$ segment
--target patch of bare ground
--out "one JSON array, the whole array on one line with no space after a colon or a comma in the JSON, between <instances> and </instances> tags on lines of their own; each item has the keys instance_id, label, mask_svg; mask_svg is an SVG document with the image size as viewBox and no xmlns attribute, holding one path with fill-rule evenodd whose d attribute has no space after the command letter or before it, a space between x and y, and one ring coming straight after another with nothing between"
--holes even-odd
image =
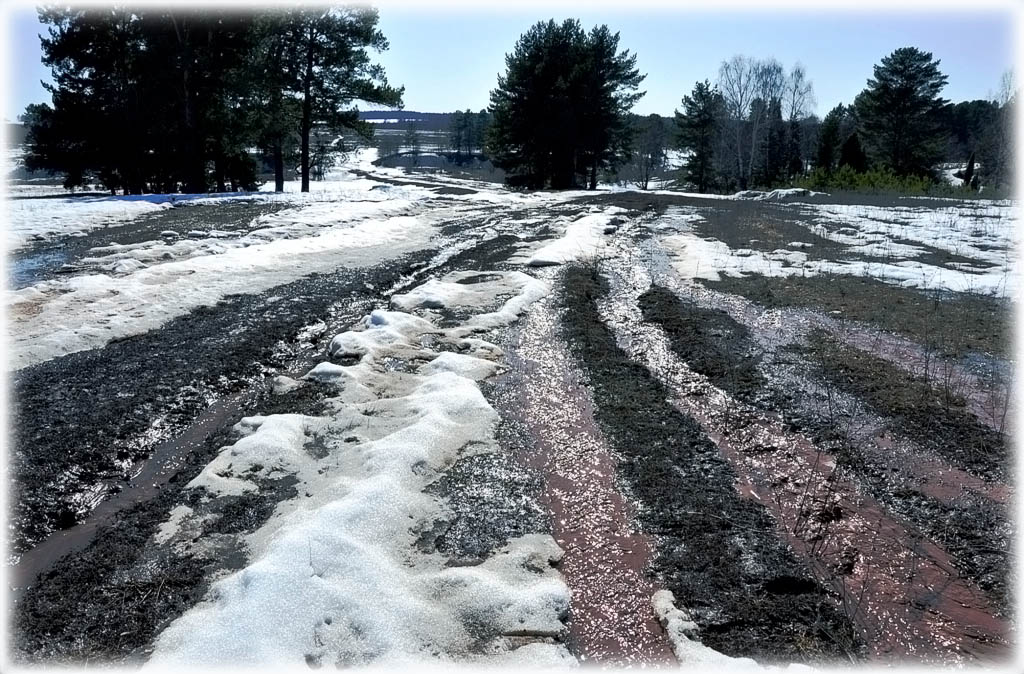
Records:
<instances>
[{"instance_id":1,"label":"patch of bare ground","mask_svg":"<svg viewBox=\"0 0 1024 674\"><path fill-rule=\"evenodd\" d=\"M978 352L1006 358L1012 350L1012 304L1007 300L974 294L929 292L896 286L865 277L840 277L818 276L780 278L751 275L744 277L723 276L719 281L700 280L705 286L726 293L741 295L766 308L802 307L830 314L843 319L868 323L880 329L909 337L925 348L946 356L959 357L969 352Z\"/></svg>"},{"instance_id":2,"label":"patch of bare ground","mask_svg":"<svg viewBox=\"0 0 1024 674\"><path fill-rule=\"evenodd\" d=\"M733 340L735 352L754 356L765 377L763 390L737 390L718 384L726 391L785 421L791 429L803 432L870 495L944 547L963 576L985 591L1002 613L1009 609L1008 576L1012 528L1008 514L1013 492L1009 482L985 479L963 470L901 432L899 424L858 397L843 391L820 373L820 368L791 347L804 344L815 330L828 331L841 342L858 346L887 360L890 369L910 374L930 372L924 379L944 392L952 381L972 414L990 430L1004 434L1009 383L964 371L968 365L930 354L906 338L871 329L870 325L844 321L798 308L764 309L739 296L713 291L663 277L678 297L678 312L689 315L696 306L705 311L720 310L734 322L718 317L723 329L736 335L747 334L748 340ZM664 327L674 350L684 361L688 353L718 350L718 344L700 340L700 334L687 334L685 343L667 327L671 312L648 317ZM699 360L692 360L690 367L706 375Z\"/></svg>"},{"instance_id":3,"label":"patch of bare ground","mask_svg":"<svg viewBox=\"0 0 1024 674\"><path fill-rule=\"evenodd\" d=\"M890 418L893 430L911 438L920 445L943 457L955 466L980 477L994 481L1007 479L1011 455L1005 435L982 424L967 410L965 400L949 390L937 389L927 380L892 367L889 361L844 344L824 332L814 331L810 337L805 351L818 366L820 375L830 380L840 389L858 396L878 412Z\"/></svg>"},{"instance_id":4,"label":"patch of bare ground","mask_svg":"<svg viewBox=\"0 0 1024 674\"><path fill-rule=\"evenodd\" d=\"M780 420L780 411L792 420L791 410L762 409L742 402L687 365L678 354L715 350L707 341L680 345L678 333L647 324L636 303L651 285L640 266L611 273L614 290L602 305L602 317L614 328L620 345L639 363L644 363L672 393L671 401L681 411L696 420L737 472L739 492L770 509L784 538L807 563L818 581L832 588L841 599L842 613L856 624L872 658L945 662L1002 662L1009 657L1009 628L999 603L961 571L971 565L971 552L949 545L963 557L956 560L944 546L960 535L967 522L996 528L966 544L980 546L1003 533L1000 509L985 499L961 494L953 505L903 494L885 503L863 488L858 474L842 457L828 452L836 446L817 442L820 428L807 424L797 409L803 432ZM943 535L938 524L920 527L906 521L905 516L923 523L938 515L950 515L941 521L947 529L962 529L959 534ZM759 399L777 404L790 394L785 389ZM976 567L972 578L983 582L986 576ZM753 346L732 350L741 354ZM1005 555L1000 567L1005 579ZM646 318L657 318L649 309ZM743 334L740 325L732 334Z\"/></svg>"}]
</instances>

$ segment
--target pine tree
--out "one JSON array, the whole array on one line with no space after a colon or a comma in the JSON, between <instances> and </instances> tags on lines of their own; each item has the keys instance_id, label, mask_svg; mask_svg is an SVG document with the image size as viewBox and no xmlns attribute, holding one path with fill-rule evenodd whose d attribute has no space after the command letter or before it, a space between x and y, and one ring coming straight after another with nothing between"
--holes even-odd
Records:
<instances>
[{"instance_id":1,"label":"pine tree","mask_svg":"<svg viewBox=\"0 0 1024 674\"><path fill-rule=\"evenodd\" d=\"M449 141L451 148L455 150L457 156L461 157L463 147L467 145L468 126L466 116L462 111L456 110L452 116L449 133Z\"/></svg>"},{"instance_id":2,"label":"pine tree","mask_svg":"<svg viewBox=\"0 0 1024 674\"><path fill-rule=\"evenodd\" d=\"M791 119L788 124L788 128L786 138L786 153L785 151L786 176L791 179L804 174L804 166L802 150L802 130L801 121L797 119Z\"/></svg>"},{"instance_id":3,"label":"pine tree","mask_svg":"<svg viewBox=\"0 0 1024 674\"><path fill-rule=\"evenodd\" d=\"M840 103L826 115L820 125L816 157L816 167L830 174L836 167L840 142L840 126L846 114L845 107Z\"/></svg>"},{"instance_id":4,"label":"pine tree","mask_svg":"<svg viewBox=\"0 0 1024 674\"><path fill-rule=\"evenodd\" d=\"M359 6L339 7L301 7L288 11L284 29L288 38L288 49L283 66L289 76L288 90L301 100L299 135L300 141L301 191L309 192L310 164L310 140L315 126L327 133L338 133L344 129L353 129L368 137L372 132L370 125L360 121L354 102L359 101L396 107L400 106L404 89L389 86L382 66L371 63L367 50L385 51L389 42L377 28L378 14L375 9Z\"/></svg>"},{"instance_id":5,"label":"pine tree","mask_svg":"<svg viewBox=\"0 0 1024 674\"><path fill-rule=\"evenodd\" d=\"M963 181L963 185L970 187L975 176L975 153L971 152L964 172Z\"/></svg>"},{"instance_id":6,"label":"pine tree","mask_svg":"<svg viewBox=\"0 0 1024 674\"><path fill-rule=\"evenodd\" d=\"M866 89L856 97L855 106L859 120L859 129L869 153L880 164L891 169L898 175L930 175L935 165L942 157L946 134L942 124L942 108L948 102L938 96L948 80L939 70L940 61L933 59L932 54L911 47L896 50L874 67L874 77L868 80Z\"/></svg>"},{"instance_id":7,"label":"pine tree","mask_svg":"<svg viewBox=\"0 0 1024 674\"><path fill-rule=\"evenodd\" d=\"M695 185L699 193L705 193L714 184L714 154L715 138L720 118L723 113L724 103L717 89L706 80L696 83L691 95L682 97L683 112L675 111L675 121L679 148L689 153L686 162L686 180Z\"/></svg>"},{"instance_id":8,"label":"pine tree","mask_svg":"<svg viewBox=\"0 0 1024 674\"><path fill-rule=\"evenodd\" d=\"M666 138L665 125L661 117L655 113L643 118L635 117L631 121L635 129L633 136L633 145L630 163L632 181L638 187L644 190L648 189L649 183L655 172L664 166L665 160L665 142Z\"/></svg>"},{"instance_id":9,"label":"pine tree","mask_svg":"<svg viewBox=\"0 0 1024 674\"><path fill-rule=\"evenodd\" d=\"M584 182L595 189L599 170L612 168L628 155L630 136L627 112L643 93L636 91L644 77L635 68L635 56L618 50L619 36L601 25L586 34L575 19L559 23L552 21L538 23L519 38L512 53L506 55L506 71L491 94L492 121L487 150L496 164L507 171L509 184L523 187L565 189Z\"/></svg>"},{"instance_id":10,"label":"pine tree","mask_svg":"<svg viewBox=\"0 0 1024 674\"><path fill-rule=\"evenodd\" d=\"M868 167L868 162L867 157L860 143L858 134L854 131L844 142L841 147L838 163L838 167L848 166L855 171L861 173L866 171Z\"/></svg>"},{"instance_id":11,"label":"pine tree","mask_svg":"<svg viewBox=\"0 0 1024 674\"><path fill-rule=\"evenodd\" d=\"M418 166L421 146L417 126L415 122L410 122L403 136L403 144L406 149L406 153L413 157L413 166Z\"/></svg>"},{"instance_id":12,"label":"pine tree","mask_svg":"<svg viewBox=\"0 0 1024 674\"><path fill-rule=\"evenodd\" d=\"M756 176L758 185L768 188L775 187L785 169L785 124L782 118L780 100L774 99L766 106L766 110L757 114L764 119L764 133L758 148L761 160ZM764 106L762 99L756 99L754 103L759 106Z\"/></svg>"},{"instance_id":13,"label":"pine tree","mask_svg":"<svg viewBox=\"0 0 1024 674\"><path fill-rule=\"evenodd\" d=\"M49 25L48 37L42 39L43 61L51 70L54 83L44 85L53 96L53 109L35 109L32 114L47 125L35 132L28 159L29 165L64 173L66 186L77 186L94 176L112 191L141 192L140 169L145 160L146 145L140 129L144 107L138 96L143 72L139 62L141 32L140 19L126 8L75 8L47 7L39 11L40 22Z\"/></svg>"}]
</instances>

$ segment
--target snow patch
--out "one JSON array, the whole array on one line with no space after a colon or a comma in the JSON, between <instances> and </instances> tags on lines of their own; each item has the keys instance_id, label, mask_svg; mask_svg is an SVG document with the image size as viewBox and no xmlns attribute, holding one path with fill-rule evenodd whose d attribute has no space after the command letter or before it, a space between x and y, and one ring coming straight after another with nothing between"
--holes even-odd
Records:
<instances>
[{"instance_id":1,"label":"snow patch","mask_svg":"<svg viewBox=\"0 0 1024 674\"><path fill-rule=\"evenodd\" d=\"M451 517L443 500L423 489L462 455L495 450L497 416L474 381L495 372L500 349L478 339L461 336L475 321L447 330L411 313L377 310L331 342L331 356L355 355L355 364L320 363L306 375L337 384L337 396L323 401L330 412L322 417L288 414L244 418L235 428L243 437L225 449L188 485L212 498L255 492L265 479L293 479L302 497L279 503L271 519L244 540L251 553L249 566L214 583L206 600L179 617L157 639L149 666L158 668L330 665L413 665L431 661L559 666L575 663L563 645L544 641L564 632L570 593L554 567L562 552L551 536L532 534L513 539L476 566L448 566L442 554L417 549L418 536ZM531 285L515 274L496 273L492 291L519 287L519 293L501 306L522 309ZM160 534L166 542L188 521L189 512L175 511ZM485 308L501 302L497 295L486 299L480 288L461 299ZM394 361L429 359L414 374L394 369ZM432 351L439 340L477 354ZM431 297L438 285L427 291L407 293L407 299Z\"/></svg>"},{"instance_id":2,"label":"snow patch","mask_svg":"<svg viewBox=\"0 0 1024 674\"><path fill-rule=\"evenodd\" d=\"M597 258L606 245L605 230L611 223L613 216L606 211L601 213L591 213L567 225L563 237L542 247L531 255L526 261L526 265L533 267L558 265L575 260ZM622 210L616 208L616 213Z\"/></svg>"},{"instance_id":3,"label":"snow patch","mask_svg":"<svg viewBox=\"0 0 1024 674\"><path fill-rule=\"evenodd\" d=\"M785 188L772 190L768 192L755 190L748 190L737 192L732 196L736 199L744 199L777 202L788 202L816 196L829 196L827 193L817 192L802 188Z\"/></svg>"}]
</instances>

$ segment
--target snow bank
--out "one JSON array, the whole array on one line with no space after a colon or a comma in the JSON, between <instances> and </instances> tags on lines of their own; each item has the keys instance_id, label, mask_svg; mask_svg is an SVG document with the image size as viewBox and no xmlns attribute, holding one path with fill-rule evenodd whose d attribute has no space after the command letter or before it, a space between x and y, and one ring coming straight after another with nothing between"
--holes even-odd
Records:
<instances>
[{"instance_id":1,"label":"snow bank","mask_svg":"<svg viewBox=\"0 0 1024 674\"><path fill-rule=\"evenodd\" d=\"M563 237L540 248L527 259L526 265L533 267L557 265L575 260L596 258L605 246L605 230L611 223L614 215L625 210L617 207L613 207L602 212L587 215L567 225Z\"/></svg>"},{"instance_id":2,"label":"snow bank","mask_svg":"<svg viewBox=\"0 0 1024 674\"><path fill-rule=\"evenodd\" d=\"M331 353L358 356L354 365L319 364L306 377L333 380L338 386L338 397L325 401L331 412L323 417L288 414L244 418L235 429L244 437L225 449L187 486L214 498L254 491L262 479L295 478L300 498L280 503L271 518L245 541L252 554L248 566L214 583L206 600L185 613L159 635L149 666L170 669L195 666L412 665L433 661L562 666L575 663L564 646L542 640L563 633L570 592L553 566L562 552L550 536L531 534L513 540L476 566L448 566L440 553L422 552L415 546L419 535L451 517L441 499L422 490L464 453L494 451L497 416L474 382L496 371L495 350L472 348L469 353L437 352L428 346L440 342L477 347L483 342L460 337L467 325L445 331L424 318L397 311L375 311L332 341ZM187 548L193 536L189 510L175 509L157 535ZM518 287L522 297L530 286L515 274L495 273L492 289ZM448 298L481 306L500 304L501 299L475 288L473 293ZM415 373L399 372L387 363L425 361ZM413 290L405 299L433 296L439 285Z\"/></svg>"},{"instance_id":3,"label":"snow bank","mask_svg":"<svg viewBox=\"0 0 1024 674\"><path fill-rule=\"evenodd\" d=\"M394 295L391 301L392 306L406 311L416 309L492 309L488 312L479 314L452 332L463 336L512 323L529 305L550 293L550 285L523 272L488 272L464 271L451 273L440 279L433 279L408 293ZM504 297L509 298L503 303L498 304Z\"/></svg>"},{"instance_id":4,"label":"snow bank","mask_svg":"<svg viewBox=\"0 0 1024 674\"><path fill-rule=\"evenodd\" d=\"M145 332L200 306L209 306L228 295L238 293L255 293L316 273L367 266L428 246L432 227L421 219L403 216L380 220L371 219L329 229L315 236L274 240L241 248L230 248L219 254L194 257L136 269L111 270L111 274L91 274L40 283L25 292L8 293L9 327L10 333L8 367L16 369L57 356L103 346L111 340Z\"/></svg>"},{"instance_id":5,"label":"snow bank","mask_svg":"<svg viewBox=\"0 0 1024 674\"><path fill-rule=\"evenodd\" d=\"M885 207L827 204L814 205L810 210L815 224L813 231L818 235L849 246L873 246L887 253L900 242L915 242L990 265L1004 266L1009 258L1015 258L1018 215L1013 205L981 202L961 202L947 207L933 208L911 207ZM894 257L913 256L897 250L889 254Z\"/></svg>"},{"instance_id":6,"label":"snow bank","mask_svg":"<svg viewBox=\"0 0 1024 674\"><path fill-rule=\"evenodd\" d=\"M174 205L168 198L162 201L148 200L131 200L115 197L79 197L75 198L11 199L6 200L7 220L7 250L15 250L35 241L42 241L60 236L79 235L97 228L123 223L144 215L170 208Z\"/></svg>"},{"instance_id":7,"label":"snow bank","mask_svg":"<svg viewBox=\"0 0 1024 674\"><path fill-rule=\"evenodd\" d=\"M828 194L821 192L817 192L802 188L786 188L784 189L777 189L767 192L755 190L748 190L737 192L732 197L736 199L745 199L776 202L788 202L815 196L828 196Z\"/></svg>"}]
</instances>

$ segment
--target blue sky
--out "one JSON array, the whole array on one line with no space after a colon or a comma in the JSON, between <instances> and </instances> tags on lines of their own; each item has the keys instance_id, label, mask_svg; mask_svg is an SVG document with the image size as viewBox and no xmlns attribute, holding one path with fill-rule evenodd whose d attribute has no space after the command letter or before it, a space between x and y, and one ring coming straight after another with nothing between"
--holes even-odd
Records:
<instances>
[{"instance_id":1,"label":"blue sky","mask_svg":"<svg viewBox=\"0 0 1024 674\"><path fill-rule=\"evenodd\" d=\"M504 70L504 56L522 33L538 20L578 17L586 28L603 23L621 34L621 46L637 53L647 95L635 107L635 112L670 114L697 80L715 79L720 62L735 54L778 58L787 68L797 61L803 62L814 85L819 116L838 103L851 101L872 74L872 65L897 48L911 45L931 52L942 61L940 68L950 79L942 96L955 101L986 97L997 90L1000 77L1014 62L1014 14L996 10L961 12L951 10L886 12L876 7L866 11L735 10L718 12L651 8L631 10L624 7L593 10L502 7L496 10L456 8L421 10L410 7L383 6L379 25L391 42L391 50L378 56L392 83L406 86L406 109L432 111L485 107L498 74ZM38 80L48 79L48 70L41 65L37 33L44 30L29 7L9 12L8 72L4 116L13 121L28 103L50 100Z\"/></svg>"}]
</instances>

